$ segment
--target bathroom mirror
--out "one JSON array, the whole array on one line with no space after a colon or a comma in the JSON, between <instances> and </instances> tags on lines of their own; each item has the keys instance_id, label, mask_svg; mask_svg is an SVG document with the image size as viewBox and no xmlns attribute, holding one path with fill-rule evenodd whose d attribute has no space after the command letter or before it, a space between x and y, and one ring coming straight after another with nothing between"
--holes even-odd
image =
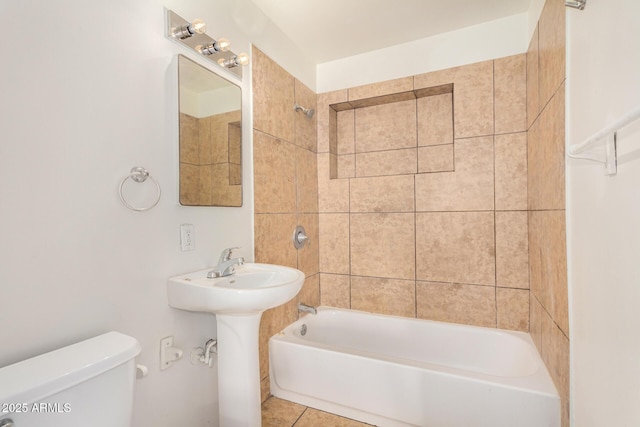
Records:
<instances>
[{"instance_id":1,"label":"bathroom mirror","mask_svg":"<svg viewBox=\"0 0 640 427\"><path fill-rule=\"evenodd\" d=\"M190 206L242 206L242 182L241 91L240 87L184 56L178 55L179 95L179 200L181 205Z\"/></svg>"}]
</instances>

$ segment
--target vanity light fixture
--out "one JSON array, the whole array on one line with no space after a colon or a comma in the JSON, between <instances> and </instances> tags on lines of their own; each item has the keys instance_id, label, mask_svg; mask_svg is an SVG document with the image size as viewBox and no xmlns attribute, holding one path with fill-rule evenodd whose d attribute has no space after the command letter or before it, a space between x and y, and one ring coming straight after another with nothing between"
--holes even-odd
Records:
<instances>
[{"instance_id":1,"label":"vanity light fixture","mask_svg":"<svg viewBox=\"0 0 640 427\"><path fill-rule=\"evenodd\" d=\"M249 55L245 53L241 53L228 59L222 58L218 59L218 64L226 68L234 68L240 66L246 66L249 62Z\"/></svg>"},{"instance_id":2,"label":"vanity light fixture","mask_svg":"<svg viewBox=\"0 0 640 427\"><path fill-rule=\"evenodd\" d=\"M196 34L204 34L206 31L206 25L204 21L200 19L195 19L190 23L173 29L172 36L178 38L182 40L191 37Z\"/></svg>"},{"instance_id":3,"label":"vanity light fixture","mask_svg":"<svg viewBox=\"0 0 640 427\"><path fill-rule=\"evenodd\" d=\"M196 53L205 59L214 63L216 67L221 66L225 71L234 75L242 80L243 68L241 65L247 65L249 62L249 56L243 53L238 54L230 50L231 45L230 41L224 38L214 39L206 34L206 27L205 22L201 19L196 19L190 22L180 16L171 10L165 9L166 16L165 25L165 35L171 40Z\"/></svg>"},{"instance_id":4,"label":"vanity light fixture","mask_svg":"<svg viewBox=\"0 0 640 427\"><path fill-rule=\"evenodd\" d=\"M230 41L224 38L217 39L218 40L206 45L198 45L194 48L202 54L208 56L220 52L226 52L230 50Z\"/></svg>"}]
</instances>

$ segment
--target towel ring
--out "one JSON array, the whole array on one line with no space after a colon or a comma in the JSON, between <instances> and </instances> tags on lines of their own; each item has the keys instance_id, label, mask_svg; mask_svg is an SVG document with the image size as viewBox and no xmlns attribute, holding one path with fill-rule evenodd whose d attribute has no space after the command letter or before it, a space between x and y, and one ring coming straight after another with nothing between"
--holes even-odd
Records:
<instances>
[{"instance_id":1,"label":"towel ring","mask_svg":"<svg viewBox=\"0 0 640 427\"><path fill-rule=\"evenodd\" d=\"M157 205L161 197L161 189L159 183L150 175L148 170L143 167L136 166L131 169L130 174L122 180L119 186L119 196L124 206L132 210L137 211L146 211L151 209ZM155 185L157 189L157 196L154 202L150 206L144 207L136 207L131 205L125 198L123 194L123 187L128 178L137 183L141 183L145 182L149 177Z\"/></svg>"}]
</instances>

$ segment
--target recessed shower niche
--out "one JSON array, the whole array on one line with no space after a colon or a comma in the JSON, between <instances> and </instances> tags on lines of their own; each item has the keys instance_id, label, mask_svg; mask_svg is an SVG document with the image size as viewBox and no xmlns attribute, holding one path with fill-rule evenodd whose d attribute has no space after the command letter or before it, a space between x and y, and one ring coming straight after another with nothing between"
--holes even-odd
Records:
<instances>
[{"instance_id":1,"label":"recessed shower niche","mask_svg":"<svg viewBox=\"0 0 640 427\"><path fill-rule=\"evenodd\" d=\"M330 161L331 178L346 178L397 175L437 172L454 172L454 154L453 83L439 86L330 105L330 129L336 129L330 144Z\"/></svg>"}]
</instances>

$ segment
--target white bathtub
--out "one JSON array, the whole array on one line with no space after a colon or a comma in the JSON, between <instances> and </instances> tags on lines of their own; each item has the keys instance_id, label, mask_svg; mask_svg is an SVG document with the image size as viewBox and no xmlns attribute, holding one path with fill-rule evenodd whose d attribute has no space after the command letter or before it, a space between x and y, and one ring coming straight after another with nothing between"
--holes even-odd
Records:
<instances>
[{"instance_id":1,"label":"white bathtub","mask_svg":"<svg viewBox=\"0 0 640 427\"><path fill-rule=\"evenodd\" d=\"M317 315L306 315L269 340L271 392L274 396L346 417L381 426L462 427L560 427L560 400L552 381L529 335L524 333L383 315L320 306ZM306 335L301 334L302 325L306 325Z\"/></svg>"}]
</instances>

